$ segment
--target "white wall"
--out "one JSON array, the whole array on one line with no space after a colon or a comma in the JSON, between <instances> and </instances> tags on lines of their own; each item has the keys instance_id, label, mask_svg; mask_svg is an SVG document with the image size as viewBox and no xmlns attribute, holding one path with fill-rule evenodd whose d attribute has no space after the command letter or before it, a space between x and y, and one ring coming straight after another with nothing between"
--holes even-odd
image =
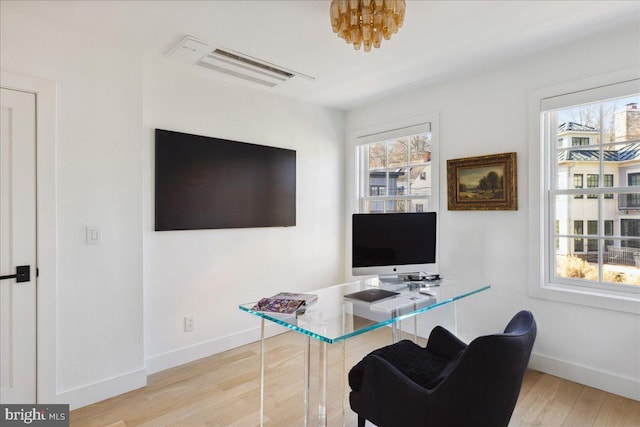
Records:
<instances>
[{"instance_id":1,"label":"white wall","mask_svg":"<svg viewBox=\"0 0 640 427\"><path fill-rule=\"evenodd\" d=\"M283 291L304 291L342 282L344 269L343 234L343 153L344 113L283 98L208 70L178 63L163 57L146 57L144 65L145 203L144 216L145 357L149 373L163 369L258 339L258 319L239 310L238 305ZM158 128L297 150L297 221L295 227L154 232L153 212L153 129ZM187 333L183 331L183 319L186 314L195 315L195 331Z\"/></svg>"},{"instance_id":2,"label":"white wall","mask_svg":"<svg viewBox=\"0 0 640 427\"><path fill-rule=\"evenodd\" d=\"M640 319L637 315L528 297L528 247L529 211L532 207L528 206L528 145L538 143L528 140L529 128L528 102L529 92L538 88L625 68L639 67L639 33L637 25L565 46L560 46L546 53L534 55L513 65L502 65L500 69L451 83L418 89L382 99L347 114L346 136L356 130L426 112L439 113L440 121L440 196L439 235L440 272L447 278L471 281L482 281L491 284L492 290L459 303L459 332L467 338L500 330L514 313L521 309L531 309L536 318L539 330L532 360L532 367L640 400ZM518 152L518 210L497 212L446 211L446 159L511 152ZM347 197L347 216L354 210L353 197ZM352 164L347 163L347 178L354 173ZM348 143L346 158L353 149Z\"/></svg>"},{"instance_id":3,"label":"white wall","mask_svg":"<svg viewBox=\"0 0 640 427\"><path fill-rule=\"evenodd\" d=\"M70 403L73 408L144 385L146 381L144 367L142 297L142 56L138 53L88 35L55 26L36 18L14 14L3 10L1 15L0 62L2 69L54 81L57 86L55 153L56 175L37 178L41 180L56 180L57 277L50 283L57 282L57 326L54 332L57 349L55 356L57 382L53 386L58 402ZM86 225L101 227L103 243L98 246L84 245Z\"/></svg>"},{"instance_id":4,"label":"white wall","mask_svg":"<svg viewBox=\"0 0 640 427\"><path fill-rule=\"evenodd\" d=\"M140 52L32 17L2 10L1 63L2 69L54 81L57 87L55 175L39 179L56 180L57 288L56 325L56 380L49 395L75 408L145 385L147 374L254 340L258 337L258 320L240 311L237 305L283 290L303 291L343 281L343 153L344 113L282 98L163 58L144 58ZM157 233L153 231L153 129L157 127L297 150L297 223L296 227L229 230L211 230ZM98 247L83 244L87 225L101 227L103 243ZM183 315L195 315L195 332L183 333Z\"/></svg>"}]
</instances>

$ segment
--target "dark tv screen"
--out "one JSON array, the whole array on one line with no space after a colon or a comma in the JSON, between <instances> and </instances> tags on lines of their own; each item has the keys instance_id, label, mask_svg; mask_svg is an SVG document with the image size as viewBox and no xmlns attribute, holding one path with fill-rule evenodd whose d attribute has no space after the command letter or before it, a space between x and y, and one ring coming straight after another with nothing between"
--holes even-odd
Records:
<instances>
[{"instance_id":1,"label":"dark tv screen","mask_svg":"<svg viewBox=\"0 0 640 427\"><path fill-rule=\"evenodd\" d=\"M385 213L353 214L352 221L352 267L357 268L391 266L432 264L436 262L436 212L425 212L423 213Z\"/></svg>"},{"instance_id":2,"label":"dark tv screen","mask_svg":"<svg viewBox=\"0 0 640 427\"><path fill-rule=\"evenodd\" d=\"M296 151L292 150L195 135L159 129L155 129L155 231L176 230L296 226Z\"/></svg>"}]
</instances>

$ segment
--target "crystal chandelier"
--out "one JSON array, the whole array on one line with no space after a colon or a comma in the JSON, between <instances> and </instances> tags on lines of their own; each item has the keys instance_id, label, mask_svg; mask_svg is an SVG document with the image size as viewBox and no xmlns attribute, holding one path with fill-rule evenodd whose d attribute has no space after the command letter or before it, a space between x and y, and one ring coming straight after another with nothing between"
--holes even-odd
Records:
<instances>
[{"instance_id":1,"label":"crystal chandelier","mask_svg":"<svg viewBox=\"0 0 640 427\"><path fill-rule=\"evenodd\" d=\"M366 52L370 51L372 46L379 49L383 38L388 41L398 30L403 25L406 5L405 0L332 0L330 14L333 32L350 44L358 51L363 44Z\"/></svg>"}]
</instances>

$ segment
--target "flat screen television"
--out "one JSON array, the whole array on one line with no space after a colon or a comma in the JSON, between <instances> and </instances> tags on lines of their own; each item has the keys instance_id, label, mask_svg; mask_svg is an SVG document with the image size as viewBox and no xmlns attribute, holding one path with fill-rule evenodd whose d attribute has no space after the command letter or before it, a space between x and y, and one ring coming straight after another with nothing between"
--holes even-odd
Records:
<instances>
[{"instance_id":1,"label":"flat screen television","mask_svg":"<svg viewBox=\"0 0 640 427\"><path fill-rule=\"evenodd\" d=\"M195 135L160 129L155 129L155 231L207 229L296 226L296 151L292 150Z\"/></svg>"},{"instance_id":2,"label":"flat screen television","mask_svg":"<svg viewBox=\"0 0 640 427\"><path fill-rule=\"evenodd\" d=\"M352 275L391 275L429 272L434 269L436 261L436 212L424 212L422 213L385 213L353 214L352 221Z\"/></svg>"}]
</instances>

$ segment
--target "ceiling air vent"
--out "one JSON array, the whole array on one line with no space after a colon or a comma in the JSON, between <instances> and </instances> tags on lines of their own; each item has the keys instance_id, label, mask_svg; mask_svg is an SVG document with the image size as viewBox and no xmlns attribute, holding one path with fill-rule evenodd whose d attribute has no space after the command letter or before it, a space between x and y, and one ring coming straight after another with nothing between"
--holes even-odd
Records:
<instances>
[{"instance_id":1,"label":"ceiling air vent","mask_svg":"<svg viewBox=\"0 0 640 427\"><path fill-rule=\"evenodd\" d=\"M192 64L269 87L273 87L297 77L303 77L309 80L315 80L313 77L287 69L259 59L225 48L211 48L206 42L187 36L170 52L168 56L183 62Z\"/></svg>"}]
</instances>

